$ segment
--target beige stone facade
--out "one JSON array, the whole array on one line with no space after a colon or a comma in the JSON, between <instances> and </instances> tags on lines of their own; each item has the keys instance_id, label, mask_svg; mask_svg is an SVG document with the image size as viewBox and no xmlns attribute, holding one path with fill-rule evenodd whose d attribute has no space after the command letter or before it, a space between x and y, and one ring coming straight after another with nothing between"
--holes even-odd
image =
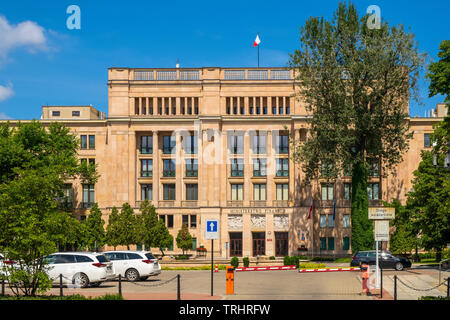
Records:
<instances>
[{"instance_id":1,"label":"beige stone facade","mask_svg":"<svg viewBox=\"0 0 450 320\"><path fill-rule=\"evenodd\" d=\"M347 196L350 177L344 177L328 188L320 183L305 187L302 170L289 159L288 134L300 139L306 138L307 116L304 105L294 97L295 85L293 71L279 68L257 69L205 67L197 69L146 69L110 68L108 86L109 109L107 118L88 107L43 107L42 123L58 120L67 124L82 140L82 148L79 153L81 159L95 159L101 176L96 186L82 186L76 181L72 182L74 213L81 218L88 214L89 203L97 202L102 210L106 221L113 205L119 207L126 201L139 213L139 205L144 198L149 198L175 238L183 222L188 223L196 247L204 246L210 252L210 242L204 239L206 219L212 218L220 220L220 239L214 242L215 256L282 256L290 254L343 255L350 254L350 201ZM437 118L410 118L414 137L396 174L383 179L376 174L368 179L371 184L371 205L380 205L380 200L405 199L405 195L411 188L412 173L420 162L420 151L425 148L424 135L432 132L432 125L442 120L442 111ZM79 109L82 116L72 117L72 111ZM313 204L312 219L307 219L310 205ZM332 220L334 202L336 198L336 217ZM53 111L60 111L60 117L52 116ZM171 252L180 252L175 243Z\"/></svg>"}]
</instances>

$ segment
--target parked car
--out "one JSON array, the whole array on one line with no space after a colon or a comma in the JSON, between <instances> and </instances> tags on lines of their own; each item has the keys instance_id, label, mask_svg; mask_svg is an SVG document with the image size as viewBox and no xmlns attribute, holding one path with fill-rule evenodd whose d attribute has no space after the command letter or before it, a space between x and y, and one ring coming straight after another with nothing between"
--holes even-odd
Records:
<instances>
[{"instance_id":1,"label":"parked car","mask_svg":"<svg viewBox=\"0 0 450 320\"><path fill-rule=\"evenodd\" d=\"M131 251L128 250L124 251L112 251L104 252L105 256L113 263L117 277L119 274L124 277L129 281L146 280L150 276L155 276L161 274L161 268L157 258L154 257L150 252L142 251Z\"/></svg>"},{"instance_id":2,"label":"parked car","mask_svg":"<svg viewBox=\"0 0 450 320\"><path fill-rule=\"evenodd\" d=\"M395 256L388 251L379 251L379 264L380 268L385 269L394 269L400 271L406 268L411 268L411 262L408 258ZM359 251L353 256L351 261L350 266L360 266L360 264L365 264L372 265L376 264L376 250L370 251Z\"/></svg>"},{"instance_id":3,"label":"parked car","mask_svg":"<svg viewBox=\"0 0 450 320\"><path fill-rule=\"evenodd\" d=\"M8 276L8 272L7 268L17 266L17 262L12 260L5 260L5 258L2 253L1 255L0 253L0 275L4 276L4 275Z\"/></svg>"},{"instance_id":4,"label":"parked car","mask_svg":"<svg viewBox=\"0 0 450 320\"><path fill-rule=\"evenodd\" d=\"M59 283L60 279L60 274L62 274L62 280L63 284L74 284L84 288L90 286L98 286L105 281L114 279L116 275L115 274L113 264L109 261L107 257L100 253L80 252L60 252L44 257L48 265L47 267L49 276L54 282Z\"/></svg>"}]
</instances>

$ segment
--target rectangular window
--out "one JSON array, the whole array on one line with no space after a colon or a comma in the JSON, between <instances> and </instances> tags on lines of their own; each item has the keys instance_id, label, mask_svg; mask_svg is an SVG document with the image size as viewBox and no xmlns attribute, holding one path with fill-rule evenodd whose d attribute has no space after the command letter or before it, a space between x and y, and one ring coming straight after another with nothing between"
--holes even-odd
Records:
<instances>
[{"instance_id":1,"label":"rectangular window","mask_svg":"<svg viewBox=\"0 0 450 320\"><path fill-rule=\"evenodd\" d=\"M234 154L243 154L244 146L244 136L242 135L231 135L230 138L230 152Z\"/></svg>"},{"instance_id":2,"label":"rectangular window","mask_svg":"<svg viewBox=\"0 0 450 320\"><path fill-rule=\"evenodd\" d=\"M288 135L278 135L276 140L277 153L282 154L289 153L289 139Z\"/></svg>"},{"instance_id":3,"label":"rectangular window","mask_svg":"<svg viewBox=\"0 0 450 320\"><path fill-rule=\"evenodd\" d=\"M95 149L95 135L89 135L89 149L93 149L91 150Z\"/></svg>"},{"instance_id":4,"label":"rectangular window","mask_svg":"<svg viewBox=\"0 0 450 320\"><path fill-rule=\"evenodd\" d=\"M351 198L351 183L344 183L344 200L350 200Z\"/></svg>"},{"instance_id":5,"label":"rectangular window","mask_svg":"<svg viewBox=\"0 0 450 320\"><path fill-rule=\"evenodd\" d=\"M141 153L144 154L152 154L153 148L153 136L142 136L141 139Z\"/></svg>"},{"instance_id":6,"label":"rectangular window","mask_svg":"<svg viewBox=\"0 0 450 320\"><path fill-rule=\"evenodd\" d=\"M266 199L266 184L254 184L254 200L257 201L265 201Z\"/></svg>"},{"instance_id":7,"label":"rectangular window","mask_svg":"<svg viewBox=\"0 0 450 320\"><path fill-rule=\"evenodd\" d=\"M190 215L190 227L192 228L196 228L197 226L197 222L196 215Z\"/></svg>"},{"instance_id":8,"label":"rectangular window","mask_svg":"<svg viewBox=\"0 0 450 320\"><path fill-rule=\"evenodd\" d=\"M424 136L424 147L426 148L430 148L431 146L430 134L429 133L425 133Z\"/></svg>"},{"instance_id":9,"label":"rectangular window","mask_svg":"<svg viewBox=\"0 0 450 320\"><path fill-rule=\"evenodd\" d=\"M322 184L321 187L321 199L324 200L333 200L333 196L334 184Z\"/></svg>"},{"instance_id":10,"label":"rectangular window","mask_svg":"<svg viewBox=\"0 0 450 320\"><path fill-rule=\"evenodd\" d=\"M141 159L141 177L152 177L153 163L152 159Z\"/></svg>"},{"instance_id":11,"label":"rectangular window","mask_svg":"<svg viewBox=\"0 0 450 320\"><path fill-rule=\"evenodd\" d=\"M189 135L191 136L187 136L185 140L185 153L190 154L197 154L197 142L198 140L196 135Z\"/></svg>"},{"instance_id":12,"label":"rectangular window","mask_svg":"<svg viewBox=\"0 0 450 320\"><path fill-rule=\"evenodd\" d=\"M328 242L328 250L334 250L334 239L335 241L334 237L329 237L327 238Z\"/></svg>"},{"instance_id":13,"label":"rectangular window","mask_svg":"<svg viewBox=\"0 0 450 320\"><path fill-rule=\"evenodd\" d=\"M266 135L258 134L259 135L254 135L252 141L253 153L256 154L266 154L267 137Z\"/></svg>"},{"instance_id":14,"label":"rectangular window","mask_svg":"<svg viewBox=\"0 0 450 320\"><path fill-rule=\"evenodd\" d=\"M272 114L276 114L277 108L276 101L277 101L276 97L272 97Z\"/></svg>"},{"instance_id":15,"label":"rectangular window","mask_svg":"<svg viewBox=\"0 0 450 320\"><path fill-rule=\"evenodd\" d=\"M379 200L379 183L368 183L367 185L367 189L369 200Z\"/></svg>"},{"instance_id":16,"label":"rectangular window","mask_svg":"<svg viewBox=\"0 0 450 320\"><path fill-rule=\"evenodd\" d=\"M187 159L185 160L186 166L186 177L197 177L198 175L198 164L197 159Z\"/></svg>"},{"instance_id":17,"label":"rectangular window","mask_svg":"<svg viewBox=\"0 0 450 320\"><path fill-rule=\"evenodd\" d=\"M326 177L331 175L331 173L333 169L333 164L329 163L327 164L324 160L321 164L321 175Z\"/></svg>"},{"instance_id":18,"label":"rectangular window","mask_svg":"<svg viewBox=\"0 0 450 320\"><path fill-rule=\"evenodd\" d=\"M333 215L331 214L329 215L328 216L328 227L334 227L335 225L335 220L333 219Z\"/></svg>"},{"instance_id":19,"label":"rectangular window","mask_svg":"<svg viewBox=\"0 0 450 320\"><path fill-rule=\"evenodd\" d=\"M163 162L163 176L166 177L175 177L175 169L176 171L175 164L175 160L171 159L164 159Z\"/></svg>"},{"instance_id":20,"label":"rectangular window","mask_svg":"<svg viewBox=\"0 0 450 320\"><path fill-rule=\"evenodd\" d=\"M261 159L257 158L259 159L253 159L253 176L256 177L262 177L266 176L266 159Z\"/></svg>"},{"instance_id":21,"label":"rectangular window","mask_svg":"<svg viewBox=\"0 0 450 320\"><path fill-rule=\"evenodd\" d=\"M189 215L182 215L182 225L187 225L185 226L189 227Z\"/></svg>"},{"instance_id":22,"label":"rectangular window","mask_svg":"<svg viewBox=\"0 0 450 320\"><path fill-rule=\"evenodd\" d=\"M343 217L343 227L345 228L349 228L350 226L350 215L346 214L344 214Z\"/></svg>"},{"instance_id":23,"label":"rectangular window","mask_svg":"<svg viewBox=\"0 0 450 320\"><path fill-rule=\"evenodd\" d=\"M175 200L175 184L163 184L163 200Z\"/></svg>"},{"instance_id":24,"label":"rectangular window","mask_svg":"<svg viewBox=\"0 0 450 320\"><path fill-rule=\"evenodd\" d=\"M167 227L169 228L173 228L174 224L174 220L173 217L174 219L173 215L167 215Z\"/></svg>"},{"instance_id":25,"label":"rectangular window","mask_svg":"<svg viewBox=\"0 0 450 320\"><path fill-rule=\"evenodd\" d=\"M286 97L286 115L289 115L290 113L290 97Z\"/></svg>"},{"instance_id":26,"label":"rectangular window","mask_svg":"<svg viewBox=\"0 0 450 320\"><path fill-rule=\"evenodd\" d=\"M81 149L87 149L87 135L82 135L80 136L81 140Z\"/></svg>"},{"instance_id":27,"label":"rectangular window","mask_svg":"<svg viewBox=\"0 0 450 320\"><path fill-rule=\"evenodd\" d=\"M229 245L230 251L230 256L242 256L242 232L231 232L229 233L230 243L230 247Z\"/></svg>"},{"instance_id":28,"label":"rectangular window","mask_svg":"<svg viewBox=\"0 0 450 320\"><path fill-rule=\"evenodd\" d=\"M82 200L83 204L83 208L89 208L93 205L95 200L94 201L95 196L94 185L92 184L84 184L82 185L83 191Z\"/></svg>"},{"instance_id":29,"label":"rectangular window","mask_svg":"<svg viewBox=\"0 0 450 320\"><path fill-rule=\"evenodd\" d=\"M61 116L60 115L60 111L52 111L52 116L57 117Z\"/></svg>"},{"instance_id":30,"label":"rectangular window","mask_svg":"<svg viewBox=\"0 0 450 320\"><path fill-rule=\"evenodd\" d=\"M287 159L277 159L276 166L277 166L276 170L276 176L281 177L288 177L289 175L289 159L285 158Z\"/></svg>"},{"instance_id":31,"label":"rectangular window","mask_svg":"<svg viewBox=\"0 0 450 320\"><path fill-rule=\"evenodd\" d=\"M322 214L320 216L320 226L321 228L325 228L326 226L326 215Z\"/></svg>"},{"instance_id":32,"label":"rectangular window","mask_svg":"<svg viewBox=\"0 0 450 320\"><path fill-rule=\"evenodd\" d=\"M349 250L350 248L350 238L348 237L343 237L343 250Z\"/></svg>"},{"instance_id":33,"label":"rectangular window","mask_svg":"<svg viewBox=\"0 0 450 320\"><path fill-rule=\"evenodd\" d=\"M186 200L198 200L198 184L186 184Z\"/></svg>"},{"instance_id":34,"label":"rectangular window","mask_svg":"<svg viewBox=\"0 0 450 320\"><path fill-rule=\"evenodd\" d=\"M289 198L289 188L288 184L276 184L276 200L282 200L287 201Z\"/></svg>"},{"instance_id":35,"label":"rectangular window","mask_svg":"<svg viewBox=\"0 0 450 320\"><path fill-rule=\"evenodd\" d=\"M244 164L243 159L231 159L231 176L234 177L243 177L244 175Z\"/></svg>"},{"instance_id":36,"label":"rectangular window","mask_svg":"<svg viewBox=\"0 0 450 320\"><path fill-rule=\"evenodd\" d=\"M170 154L175 153L175 147L176 143L175 136L169 135L171 136L165 135L167 136L163 136L163 153L166 154Z\"/></svg>"},{"instance_id":37,"label":"rectangular window","mask_svg":"<svg viewBox=\"0 0 450 320\"><path fill-rule=\"evenodd\" d=\"M80 111L72 111L72 116L75 117L79 117L80 115Z\"/></svg>"},{"instance_id":38,"label":"rectangular window","mask_svg":"<svg viewBox=\"0 0 450 320\"><path fill-rule=\"evenodd\" d=\"M326 243L327 245L326 241L326 238L321 237L320 240L320 250L326 250Z\"/></svg>"},{"instance_id":39,"label":"rectangular window","mask_svg":"<svg viewBox=\"0 0 450 320\"><path fill-rule=\"evenodd\" d=\"M152 200L152 184L141 184L141 199L142 201L147 200Z\"/></svg>"},{"instance_id":40,"label":"rectangular window","mask_svg":"<svg viewBox=\"0 0 450 320\"><path fill-rule=\"evenodd\" d=\"M193 237L192 240L192 250L196 250L197 248L197 238Z\"/></svg>"},{"instance_id":41,"label":"rectangular window","mask_svg":"<svg viewBox=\"0 0 450 320\"><path fill-rule=\"evenodd\" d=\"M380 175L379 164L378 160L371 160L367 161L369 162L368 176L375 176L375 177Z\"/></svg>"},{"instance_id":42,"label":"rectangular window","mask_svg":"<svg viewBox=\"0 0 450 320\"><path fill-rule=\"evenodd\" d=\"M242 201L243 199L243 184L231 184L231 200L234 201Z\"/></svg>"}]
</instances>

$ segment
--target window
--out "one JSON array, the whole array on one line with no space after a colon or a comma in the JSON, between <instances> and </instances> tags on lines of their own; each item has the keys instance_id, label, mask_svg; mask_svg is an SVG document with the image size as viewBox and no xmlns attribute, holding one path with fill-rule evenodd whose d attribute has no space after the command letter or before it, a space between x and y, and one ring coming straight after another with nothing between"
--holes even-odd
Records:
<instances>
[{"instance_id":1,"label":"window","mask_svg":"<svg viewBox=\"0 0 450 320\"><path fill-rule=\"evenodd\" d=\"M141 200L153 200L152 197L152 184L141 184Z\"/></svg>"},{"instance_id":2,"label":"window","mask_svg":"<svg viewBox=\"0 0 450 320\"><path fill-rule=\"evenodd\" d=\"M190 227L192 228L196 228L197 224L196 222L197 218L196 220L196 215L190 215Z\"/></svg>"},{"instance_id":3,"label":"window","mask_svg":"<svg viewBox=\"0 0 450 320\"><path fill-rule=\"evenodd\" d=\"M167 227L169 228L173 228L174 223L173 220L173 215L167 215Z\"/></svg>"},{"instance_id":4,"label":"window","mask_svg":"<svg viewBox=\"0 0 450 320\"><path fill-rule=\"evenodd\" d=\"M289 152L289 139L288 135L280 135L276 136L276 141L277 153L284 154Z\"/></svg>"},{"instance_id":5,"label":"window","mask_svg":"<svg viewBox=\"0 0 450 320\"><path fill-rule=\"evenodd\" d=\"M197 246L197 238L193 237L192 240L192 250L196 250Z\"/></svg>"},{"instance_id":6,"label":"window","mask_svg":"<svg viewBox=\"0 0 450 320\"><path fill-rule=\"evenodd\" d=\"M254 97L250 97L249 100L249 114L252 114L250 115L254 114L253 98Z\"/></svg>"},{"instance_id":7,"label":"window","mask_svg":"<svg viewBox=\"0 0 450 320\"><path fill-rule=\"evenodd\" d=\"M430 148L431 146L430 134L429 133L425 133L424 136L424 147L426 148Z\"/></svg>"},{"instance_id":8,"label":"window","mask_svg":"<svg viewBox=\"0 0 450 320\"><path fill-rule=\"evenodd\" d=\"M94 261L90 258L86 256L80 255L76 255L74 256L78 264L79 263L92 262Z\"/></svg>"},{"instance_id":9,"label":"window","mask_svg":"<svg viewBox=\"0 0 450 320\"><path fill-rule=\"evenodd\" d=\"M87 135L82 135L80 136L81 140L81 149L87 149Z\"/></svg>"},{"instance_id":10,"label":"window","mask_svg":"<svg viewBox=\"0 0 450 320\"><path fill-rule=\"evenodd\" d=\"M235 159L231 159L231 176L234 177L243 177L244 175L244 166L243 159L237 159L233 158Z\"/></svg>"},{"instance_id":11,"label":"window","mask_svg":"<svg viewBox=\"0 0 450 320\"><path fill-rule=\"evenodd\" d=\"M379 200L379 183L368 183L367 185L367 189L369 200Z\"/></svg>"},{"instance_id":12,"label":"window","mask_svg":"<svg viewBox=\"0 0 450 320\"><path fill-rule=\"evenodd\" d=\"M89 135L89 149L95 149L95 135Z\"/></svg>"},{"instance_id":13,"label":"window","mask_svg":"<svg viewBox=\"0 0 450 320\"><path fill-rule=\"evenodd\" d=\"M368 176L379 176L380 174L379 168L379 164L378 160L369 160Z\"/></svg>"},{"instance_id":14,"label":"window","mask_svg":"<svg viewBox=\"0 0 450 320\"><path fill-rule=\"evenodd\" d=\"M80 111L72 111L72 117L79 117L80 115Z\"/></svg>"},{"instance_id":15,"label":"window","mask_svg":"<svg viewBox=\"0 0 450 320\"><path fill-rule=\"evenodd\" d=\"M285 201L289 199L289 188L288 184L276 184L276 200L283 200Z\"/></svg>"},{"instance_id":16,"label":"window","mask_svg":"<svg viewBox=\"0 0 450 320\"><path fill-rule=\"evenodd\" d=\"M231 135L230 138L229 142L230 144L230 152L234 154L243 154L244 144L244 136L242 135Z\"/></svg>"},{"instance_id":17,"label":"window","mask_svg":"<svg viewBox=\"0 0 450 320\"><path fill-rule=\"evenodd\" d=\"M185 140L185 152L188 154L197 154L197 136L195 135L189 135L191 136L187 136Z\"/></svg>"},{"instance_id":18,"label":"window","mask_svg":"<svg viewBox=\"0 0 450 320\"><path fill-rule=\"evenodd\" d=\"M285 177L289 176L289 159L285 158L287 159L277 159L277 167L276 176L281 177Z\"/></svg>"},{"instance_id":19,"label":"window","mask_svg":"<svg viewBox=\"0 0 450 320\"><path fill-rule=\"evenodd\" d=\"M283 114L283 97L279 97L279 113L280 115Z\"/></svg>"},{"instance_id":20,"label":"window","mask_svg":"<svg viewBox=\"0 0 450 320\"><path fill-rule=\"evenodd\" d=\"M334 250L334 239L335 241L334 237L329 237L327 238L328 242L328 250Z\"/></svg>"},{"instance_id":21,"label":"window","mask_svg":"<svg viewBox=\"0 0 450 320\"><path fill-rule=\"evenodd\" d=\"M231 184L231 200L234 201L242 201L243 199L243 184Z\"/></svg>"},{"instance_id":22,"label":"window","mask_svg":"<svg viewBox=\"0 0 450 320\"><path fill-rule=\"evenodd\" d=\"M197 159L186 159L186 177L197 177L198 175L198 166Z\"/></svg>"},{"instance_id":23,"label":"window","mask_svg":"<svg viewBox=\"0 0 450 320\"><path fill-rule=\"evenodd\" d=\"M141 139L141 153L144 154L150 154L152 153L153 145L153 136L142 136Z\"/></svg>"},{"instance_id":24,"label":"window","mask_svg":"<svg viewBox=\"0 0 450 320\"><path fill-rule=\"evenodd\" d=\"M171 159L164 159L163 162L163 176L166 177L175 177L175 160Z\"/></svg>"},{"instance_id":25,"label":"window","mask_svg":"<svg viewBox=\"0 0 450 320\"><path fill-rule=\"evenodd\" d=\"M73 193L72 184L65 184L63 191L63 196L57 198L58 207L67 210L71 210L73 207Z\"/></svg>"},{"instance_id":26,"label":"window","mask_svg":"<svg viewBox=\"0 0 450 320\"><path fill-rule=\"evenodd\" d=\"M141 177L152 177L153 163L152 159L141 159Z\"/></svg>"},{"instance_id":27,"label":"window","mask_svg":"<svg viewBox=\"0 0 450 320\"><path fill-rule=\"evenodd\" d=\"M350 238L348 237L343 237L343 250L349 250L350 248Z\"/></svg>"},{"instance_id":28,"label":"window","mask_svg":"<svg viewBox=\"0 0 450 320\"><path fill-rule=\"evenodd\" d=\"M254 200L257 201L265 201L266 199L266 184L254 184Z\"/></svg>"},{"instance_id":29,"label":"window","mask_svg":"<svg viewBox=\"0 0 450 320\"><path fill-rule=\"evenodd\" d=\"M329 163L327 164L324 160L321 165L321 175L327 177L325 176L330 176L333 169L333 164Z\"/></svg>"},{"instance_id":30,"label":"window","mask_svg":"<svg viewBox=\"0 0 450 320\"><path fill-rule=\"evenodd\" d=\"M95 197L94 185L92 184L83 184L82 186L83 190L82 199L83 204L83 208L90 208L94 203L94 195Z\"/></svg>"},{"instance_id":31,"label":"window","mask_svg":"<svg viewBox=\"0 0 450 320\"><path fill-rule=\"evenodd\" d=\"M198 200L198 185L196 184L186 184L186 200Z\"/></svg>"},{"instance_id":32,"label":"window","mask_svg":"<svg viewBox=\"0 0 450 320\"><path fill-rule=\"evenodd\" d=\"M131 260L142 259L142 258L139 254L127 252L126 254L127 256L127 260Z\"/></svg>"},{"instance_id":33,"label":"window","mask_svg":"<svg viewBox=\"0 0 450 320\"><path fill-rule=\"evenodd\" d=\"M320 250L326 250L326 238L321 237L320 240Z\"/></svg>"},{"instance_id":34,"label":"window","mask_svg":"<svg viewBox=\"0 0 450 320\"><path fill-rule=\"evenodd\" d=\"M253 176L256 177L262 177L266 176L266 159L261 159L257 158L259 159L253 159Z\"/></svg>"},{"instance_id":35,"label":"window","mask_svg":"<svg viewBox=\"0 0 450 320\"><path fill-rule=\"evenodd\" d=\"M163 153L166 154L170 154L175 152L175 144L176 146L175 136L169 135L171 136L166 136L163 136Z\"/></svg>"},{"instance_id":36,"label":"window","mask_svg":"<svg viewBox=\"0 0 450 320\"><path fill-rule=\"evenodd\" d=\"M276 114L277 112L276 113L277 109L276 102L276 97L272 97L272 114Z\"/></svg>"},{"instance_id":37,"label":"window","mask_svg":"<svg viewBox=\"0 0 450 320\"><path fill-rule=\"evenodd\" d=\"M325 228L326 226L326 215L322 214L320 216L320 226L321 228Z\"/></svg>"},{"instance_id":38,"label":"window","mask_svg":"<svg viewBox=\"0 0 450 320\"><path fill-rule=\"evenodd\" d=\"M266 152L267 137L266 135L258 134L256 135L254 135L252 141L253 153L258 154L265 154Z\"/></svg>"},{"instance_id":39,"label":"window","mask_svg":"<svg viewBox=\"0 0 450 320\"><path fill-rule=\"evenodd\" d=\"M175 200L175 184L163 184L163 200Z\"/></svg>"},{"instance_id":40,"label":"window","mask_svg":"<svg viewBox=\"0 0 450 320\"><path fill-rule=\"evenodd\" d=\"M333 194L334 184L322 184L321 187L321 199L324 200L333 200Z\"/></svg>"},{"instance_id":41,"label":"window","mask_svg":"<svg viewBox=\"0 0 450 320\"><path fill-rule=\"evenodd\" d=\"M335 225L335 221L332 214L331 214L329 215L328 216L328 227L334 227Z\"/></svg>"},{"instance_id":42,"label":"window","mask_svg":"<svg viewBox=\"0 0 450 320\"><path fill-rule=\"evenodd\" d=\"M186 225L188 228L189 224L189 215L182 215L182 225Z\"/></svg>"},{"instance_id":43,"label":"window","mask_svg":"<svg viewBox=\"0 0 450 320\"><path fill-rule=\"evenodd\" d=\"M57 117L61 116L60 115L60 111L52 111L52 116Z\"/></svg>"},{"instance_id":44,"label":"window","mask_svg":"<svg viewBox=\"0 0 450 320\"><path fill-rule=\"evenodd\" d=\"M230 247L229 245L230 251L230 256L242 256L242 232L231 232L229 233L230 243Z\"/></svg>"},{"instance_id":45,"label":"window","mask_svg":"<svg viewBox=\"0 0 450 320\"><path fill-rule=\"evenodd\" d=\"M350 200L351 198L351 183L344 183L344 200Z\"/></svg>"},{"instance_id":46,"label":"window","mask_svg":"<svg viewBox=\"0 0 450 320\"><path fill-rule=\"evenodd\" d=\"M290 113L290 97L286 97L286 115L289 115Z\"/></svg>"},{"instance_id":47,"label":"window","mask_svg":"<svg viewBox=\"0 0 450 320\"><path fill-rule=\"evenodd\" d=\"M350 215L346 214L344 214L343 217L343 227L345 228L349 228L350 226Z\"/></svg>"}]
</instances>

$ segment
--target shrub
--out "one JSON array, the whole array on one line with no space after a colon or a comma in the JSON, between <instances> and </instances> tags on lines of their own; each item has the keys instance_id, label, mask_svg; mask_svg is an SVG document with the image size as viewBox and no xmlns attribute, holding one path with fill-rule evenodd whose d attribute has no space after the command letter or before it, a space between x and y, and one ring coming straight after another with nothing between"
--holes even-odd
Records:
<instances>
[{"instance_id":1,"label":"shrub","mask_svg":"<svg viewBox=\"0 0 450 320\"><path fill-rule=\"evenodd\" d=\"M178 260L188 260L189 259L187 255L179 255L181 256L176 256L175 259Z\"/></svg>"},{"instance_id":2,"label":"shrub","mask_svg":"<svg viewBox=\"0 0 450 320\"><path fill-rule=\"evenodd\" d=\"M313 261L334 261L334 258L330 257L314 257L310 260Z\"/></svg>"},{"instance_id":3,"label":"shrub","mask_svg":"<svg viewBox=\"0 0 450 320\"><path fill-rule=\"evenodd\" d=\"M244 257L246 258L243 258L243 261L244 267L249 267L249 262L250 262L248 257Z\"/></svg>"},{"instance_id":4,"label":"shrub","mask_svg":"<svg viewBox=\"0 0 450 320\"><path fill-rule=\"evenodd\" d=\"M269 259L270 260L274 260L277 259L273 256L270 256Z\"/></svg>"},{"instance_id":5,"label":"shrub","mask_svg":"<svg viewBox=\"0 0 450 320\"><path fill-rule=\"evenodd\" d=\"M237 268L239 264L239 259L237 257L233 257L230 262L231 266L234 266L232 267Z\"/></svg>"},{"instance_id":6,"label":"shrub","mask_svg":"<svg viewBox=\"0 0 450 320\"><path fill-rule=\"evenodd\" d=\"M299 269L318 269L325 268L326 265L322 263L303 263L299 265Z\"/></svg>"}]
</instances>

